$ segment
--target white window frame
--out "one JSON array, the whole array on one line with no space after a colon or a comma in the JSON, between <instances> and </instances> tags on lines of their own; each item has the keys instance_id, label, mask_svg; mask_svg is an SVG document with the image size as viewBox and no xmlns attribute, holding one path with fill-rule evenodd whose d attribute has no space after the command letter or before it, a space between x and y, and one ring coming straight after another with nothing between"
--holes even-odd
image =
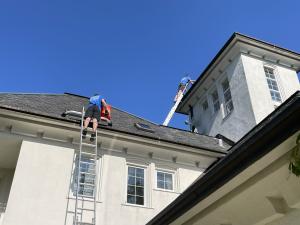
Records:
<instances>
[{"instance_id":1,"label":"white window frame","mask_svg":"<svg viewBox=\"0 0 300 225\"><path fill-rule=\"evenodd\" d=\"M157 168L155 171L155 189L168 192L175 192L176 188L176 184L175 179L176 179L175 175L175 171L168 170L162 169ZM162 173L168 174L172 175L172 189L159 188L158 185L158 181L157 176L159 172Z\"/></svg>"},{"instance_id":2,"label":"white window frame","mask_svg":"<svg viewBox=\"0 0 300 225\"><path fill-rule=\"evenodd\" d=\"M207 111L209 107L208 100L206 98L202 101L201 105L203 112L206 112ZM206 106L206 107L203 106L207 105Z\"/></svg>"},{"instance_id":3,"label":"white window frame","mask_svg":"<svg viewBox=\"0 0 300 225\"><path fill-rule=\"evenodd\" d=\"M230 114L231 114L234 109L234 105L233 104L231 91L229 79L226 76L221 82L220 84L222 91L224 103L223 105L224 117L224 118L228 116ZM225 90L224 91L223 82L224 84L227 80L228 84L228 88ZM229 91L230 97L230 99L226 101L226 97L225 96ZM229 112L228 107L229 103L230 104L232 105L232 108Z\"/></svg>"},{"instance_id":4,"label":"white window frame","mask_svg":"<svg viewBox=\"0 0 300 225\"><path fill-rule=\"evenodd\" d=\"M126 180L125 197L125 204L128 205L142 207L146 207L147 205L147 179L147 167L142 165L133 164L129 163L127 163L126 166ZM128 189L128 184L129 172L128 174L129 167L137 168L139 169L143 169L144 171L144 193L143 191L144 197L143 195L144 199L143 205L140 204L130 203L127 201Z\"/></svg>"},{"instance_id":5,"label":"white window frame","mask_svg":"<svg viewBox=\"0 0 300 225\"><path fill-rule=\"evenodd\" d=\"M90 200L88 199L94 198L95 194L97 202L102 202L102 200L103 200L101 196L102 191L102 185L101 181L103 176L102 171L103 171L102 167L103 165L103 161L102 163L103 157L101 156L100 155L97 159L95 167L95 182L94 182L97 187L96 189L96 193L93 194L93 196L89 196L87 195L83 196L83 199ZM75 160L73 165L72 184L72 191L69 192L69 198L72 199L76 198L76 194L77 178L77 166L79 166L78 163L77 157L79 157L79 153L76 153ZM92 157L91 160L93 160Z\"/></svg>"},{"instance_id":6,"label":"white window frame","mask_svg":"<svg viewBox=\"0 0 300 225\"><path fill-rule=\"evenodd\" d=\"M283 100L282 94L281 94L279 85L278 80L276 77L276 71L274 67L267 65L263 65L264 75L267 82L267 86L269 91L272 102L277 106L283 102L282 98ZM268 70L272 70L274 78L269 77L266 75L270 73L266 73L266 69ZM272 92L279 94L279 96L280 100L273 99L272 94ZM277 85L277 90L272 87L272 82L276 82L275 83L276 87ZM271 83L271 85L270 85L268 81L270 81Z\"/></svg>"},{"instance_id":7,"label":"white window frame","mask_svg":"<svg viewBox=\"0 0 300 225\"><path fill-rule=\"evenodd\" d=\"M213 113L216 114L220 109L220 98L217 87L215 88L214 88L210 95L212 103L212 105ZM217 98L215 102L213 96L214 92L215 93L217 94ZM216 111L215 107L215 103L218 103L218 108Z\"/></svg>"}]
</instances>

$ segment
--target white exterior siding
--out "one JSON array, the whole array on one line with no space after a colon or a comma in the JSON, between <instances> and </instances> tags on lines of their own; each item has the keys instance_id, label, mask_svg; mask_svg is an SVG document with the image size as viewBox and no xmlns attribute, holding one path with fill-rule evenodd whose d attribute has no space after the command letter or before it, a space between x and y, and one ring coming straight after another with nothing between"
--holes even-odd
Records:
<instances>
[{"instance_id":1,"label":"white exterior siding","mask_svg":"<svg viewBox=\"0 0 300 225\"><path fill-rule=\"evenodd\" d=\"M250 96L256 123L257 124L262 120L269 114L274 110L276 103L272 101L271 97L267 83L265 74L264 70L264 66L269 66L274 68L275 75L276 79L279 89L281 95L282 101L284 101L295 92L300 89L299 82L296 71L284 67L279 65L270 63L266 61L252 57L248 55L242 55L242 59L249 91Z\"/></svg>"},{"instance_id":2,"label":"white exterior siding","mask_svg":"<svg viewBox=\"0 0 300 225\"><path fill-rule=\"evenodd\" d=\"M255 58L249 55L240 54L228 65L223 73L219 75L212 85L207 89L206 94L201 95L197 102L193 105L194 111L194 116L190 123L197 128L197 132L213 136L220 134L234 141L237 141L275 109L280 103L272 101L264 70L264 66L273 67L282 102L283 102L300 88L299 82L296 71L270 62L262 59ZM221 82L227 77L229 82L233 106L232 112L225 116L224 97ZM213 106L211 94L217 87L221 108L217 113L213 113ZM209 106L204 112L202 105L206 98Z\"/></svg>"},{"instance_id":3,"label":"white exterior siding","mask_svg":"<svg viewBox=\"0 0 300 225\"><path fill-rule=\"evenodd\" d=\"M221 107L217 114L213 114L212 108L212 104L211 100L208 96L209 109L204 112L202 108L203 96L200 100L196 105L197 112L194 116L194 121L200 121L196 126L199 133L202 133L214 136L218 134L221 134L235 141L245 134L255 125L255 121L254 116L252 111L252 107L248 90L248 86L246 81L242 61L240 55L233 60L233 61L226 69L215 83L213 87L209 88L207 92L208 94L215 87L217 87L220 100L221 104ZM233 111L225 117L224 106L224 99L223 92L221 84L226 77L229 82L233 105L234 107Z\"/></svg>"},{"instance_id":4,"label":"white exterior siding","mask_svg":"<svg viewBox=\"0 0 300 225\"><path fill-rule=\"evenodd\" d=\"M136 156L114 149L101 149L101 156L98 163L98 170L99 174L98 185L97 212L97 224L113 225L115 224L124 225L131 224L140 225L144 224L171 202L183 191L202 173L203 169L199 168L194 165L183 165L171 161L167 162L154 159L148 157ZM25 224L36 225L44 224L49 225L59 224L72 225L73 221L75 200L72 190L72 172L74 169L74 148L65 146L73 146L69 144L60 144L57 142L49 142L42 139L33 140L29 141L23 141L21 146L19 158L16 167L12 185L6 210L3 223L5 225L21 225ZM126 204L127 169L128 164L145 168L145 206L133 205ZM158 169L163 169L174 172L174 191L157 190L156 185L155 174ZM94 202L85 200L84 203L87 208ZM87 213L83 216L91 221L91 214ZM79 200L79 205L83 202Z\"/></svg>"},{"instance_id":5,"label":"white exterior siding","mask_svg":"<svg viewBox=\"0 0 300 225\"><path fill-rule=\"evenodd\" d=\"M44 224L45 225L64 224L67 206L67 196L69 189L69 184L71 176L73 157L73 150L68 148L34 142L23 141L16 169L3 222L4 225Z\"/></svg>"}]
</instances>

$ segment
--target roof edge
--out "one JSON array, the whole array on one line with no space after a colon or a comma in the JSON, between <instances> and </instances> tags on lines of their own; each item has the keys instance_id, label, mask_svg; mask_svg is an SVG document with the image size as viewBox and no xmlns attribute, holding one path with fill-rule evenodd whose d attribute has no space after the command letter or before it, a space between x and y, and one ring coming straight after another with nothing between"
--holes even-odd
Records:
<instances>
[{"instance_id":1,"label":"roof edge","mask_svg":"<svg viewBox=\"0 0 300 225\"><path fill-rule=\"evenodd\" d=\"M300 91L297 91L272 113L250 131L231 148L229 154L208 170L206 174L191 185L184 192L162 211L147 223L147 225L158 225L169 224L174 221L202 200L206 198L252 164L271 151L275 147L297 132L300 128L299 120L300 110Z\"/></svg>"},{"instance_id":2,"label":"roof edge","mask_svg":"<svg viewBox=\"0 0 300 225\"><path fill-rule=\"evenodd\" d=\"M114 132L118 132L124 134L131 135L148 139L159 141L161 142L162 141L170 144L174 144L176 145L190 147L188 148L200 149L204 151L220 154L226 155L228 148L226 151L225 149L223 150L211 149L203 147L190 145L186 144L178 143L174 141L166 140L159 137L158 138L154 137L152 137L140 134L133 133L112 128L111 127L109 128L102 126L101 126L97 128L100 129L101 129ZM43 115L31 112L21 110L9 107L1 106L0 105L0 109L3 109L16 112L23 113L29 115L41 117L55 120L70 123L79 123L77 124L81 123L76 121L66 119L64 118L59 118L47 115Z\"/></svg>"},{"instance_id":3,"label":"roof edge","mask_svg":"<svg viewBox=\"0 0 300 225\"><path fill-rule=\"evenodd\" d=\"M182 111L183 107L185 106L186 102L196 87L201 81L207 77L208 76L204 76L211 68L214 64L225 51L230 44L232 44L234 39L236 39L236 41L240 41L242 40L237 40L243 38L255 42L259 44L268 45L266 46L271 47L288 53L296 55L297 58L298 56L300 61L300 53L284 48L262 40L242 34L238 32L234 32L230 37L225 43L215 56L206 67L189 90L185 94L176 110L177 113L181 113L182 114L187 115L186 113ZM297 72L298 73L300 72L300 68ZM291 57L287 56L285 56L289 58Z\"/></svg>"}]
</instances>

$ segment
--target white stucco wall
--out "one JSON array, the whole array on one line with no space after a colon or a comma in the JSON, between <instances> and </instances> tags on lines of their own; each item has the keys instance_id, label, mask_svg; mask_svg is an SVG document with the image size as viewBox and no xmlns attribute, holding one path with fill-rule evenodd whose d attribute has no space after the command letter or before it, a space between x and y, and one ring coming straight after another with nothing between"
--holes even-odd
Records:
<instances>
[{"instance_id":1,"label":"white stucco wall","mask_svg":"<svg viewBox=\"0 0 300 225\"><path fill-rule=\"evenodd\" d=\"M0 168L0 225L2 224L5 211L5 207L8 200L9 195L12 181L13 179L14 173L14 169L8 169Z\"/></svg>"},{"instance_id":2,"label":"white stucco wall","mask_svg":"<svg viewBox=\"0 0 300 225\"><path fill-rule=\"evenodd\" d=\"M122 225L132 224L137 225L143 225L172 201L194 181L201 173L201 169L195 167L195 165L187 166L172 162L160 162L160 160L150 159L146 153L144 157L135 157L121 152L113 151L102 151L102 155L99 159L98 167L99 175L97 205L97 224L113 225L117 224ZM37 142L31 141L23 141L13 180L3 223L5 225L22 225L26 224L35 225L55 225L59 224L66 225L72 225L73 221L75 200L71 187L74 155L74 149L54 144L57 142L47 142L37 138ZM143 167L145 168L145 196L146 202L145 206L132 205L126 204L127 178L127 164ZM174 173L174 191L157 190L155 177L156 169L165 169ZM87 222L91 222L92 214L88 212L83 215ZM86 208L92 207L93 202L85 199L84 204Z\"/></svg>"},{"instance_id":3,"label":"white stucco wall","mask_svg":"<svg viewBox=\"0 0 300 225\"><path fill-rule=\"evenodd\" d=\"M64 224L67 205L67 196L69 189L70 173L72 169L73 155L73 150L68 148L40 143L35 142L23 141L11 189L9 198L3 223L5 225L22 225L26 224L35 225L43 224L44 225L51 225Z\"/></svg>"},{"instance_id":4,"label":"white stucco wall","mask_svg":"<svg viewBox=\"0 0 300 225\"><path fill-rule=\"evenodd\" d=\"M274 105L277 104L272 101L264 71L264 65L270 66L274 68L275 75L282 99L282 103L283 102L300 88L299 82L296 71L282 66L277 64L268 62L264 60L255 58L248 55L242 55L242 59L249 91L251 99L251 103L253 107L253 111L255 116L256 124L257 124L261 121L269 114L275 109Z\"/></svg>"},{"instance_id":5,"label":"white stucco wall","mask_svg":"<svg viewBox=\"0 0 300 225\"><path fill-rule=\"evenodd\" d=\"M203 113L202 104L204 100L202 95L200 99L199 103L196 104L196 111L194 117L195 117L194 121L200 121L195 124L197 128L198 132L214 136L217 134L221 134L234 141L238 140L245 134L255 125L255 121L254 116L252 111L252 107L248 90L241 58L240 55L233 60L233 61L219 77L215 82L212 87L209 87L206 97L208 101L210 108ZM221 83L227 77L230 84L230 88L231 92L234 109L229 115L225 117L224 110L224 98ZM212 102L210 94L215 88L216 86L218 90L219 99L221 104L220 109L216 114L213 115Z\"/></svg>"},{"instance_id":6,"label":"white stucco wall","mask_svg":"<svg viewBox=\"0 0 300 225\"><path fill-rule=\"evenodd\" d=\"M207 134L214 137L217 134L221 134L236 142L250 131L254 126L260 122L276 108L279 104L272 101L264 70L264 64L274 68L277 81L283 102L300 88L299 82L296 71L270 62L247 55L242 54L237 57L215 81L208 89L205 95L202 95L197 103L193 105L194 117L191 122L197 129L199 133ZM226 76L229 81L234 109L226 118L224 111L224 98L221 83ZM220 109L215 115L213 112L211 94L217 87L219 98L221 104ZM202 105L206 98L210 108L204 112Z\"/></svg>"}]
</instances>

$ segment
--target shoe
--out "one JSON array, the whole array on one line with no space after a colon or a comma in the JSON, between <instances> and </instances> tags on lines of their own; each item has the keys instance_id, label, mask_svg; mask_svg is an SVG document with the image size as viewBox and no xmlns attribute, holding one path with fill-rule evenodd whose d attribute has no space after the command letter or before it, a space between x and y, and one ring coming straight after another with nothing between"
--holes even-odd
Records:
<instances>
[{"instance_id":1,"label":"shoe","mask_svg":"<svg viewBox=\"0 0 300 225\"><path fill-rule=\"evenodd\" d=\"M88 129L83 129L82 134L82 138L85 139L86 138L87 130Z\"/></svg>"},{"instance_id":2,"label":"shoe","mask_svg":"<svg viewBox=\"0 0 300 225\"><path fill-rule=\"evenodd\" d=\"M91 134L90 141L93 142L95 141L96 133L94 132L92 133Z\"/></svg>"}]
</instances>

